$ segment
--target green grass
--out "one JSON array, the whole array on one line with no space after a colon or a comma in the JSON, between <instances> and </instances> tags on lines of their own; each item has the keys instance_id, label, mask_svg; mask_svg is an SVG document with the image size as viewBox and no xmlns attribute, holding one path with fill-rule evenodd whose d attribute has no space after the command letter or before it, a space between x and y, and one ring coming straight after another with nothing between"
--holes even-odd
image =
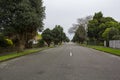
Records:
<instances>
[{"instance_id":1,"label":"green grass","mask_svg":"<svg viewBox=\"0 0 120 80\"><path fill-rule=\"evenodd\" d=\"M120 49L115 49L102 46L97 46L85 45L81 45L84 46L95 49L101 51L113 54L119 56L120 56Z\"/></svg>"},{"instance_id":2,"label":"green grass","mask_svg":"<svg viewBox=\"0 0 120 80\"><path fill-rule=\"evenodd\" d=\"M15 58L26 55L34 53L39 52L43 50L47 49L49 48L45 47L43 48L39 48L29 49L22 52L17 53L17 52L12 53L2 56L0 56L0 62L4 61Z\"/></svg>"}]
</instances>

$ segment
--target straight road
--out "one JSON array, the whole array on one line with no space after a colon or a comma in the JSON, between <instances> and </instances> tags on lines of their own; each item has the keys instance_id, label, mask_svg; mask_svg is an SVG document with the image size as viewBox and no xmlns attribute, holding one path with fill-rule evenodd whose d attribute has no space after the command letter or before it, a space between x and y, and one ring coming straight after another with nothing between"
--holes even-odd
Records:
<instances>
[{"instance_id":1,"label":"straight road","mask_svg":"<svg viewBox=\"0 0 120 80\"><path fill-rule=\"evenodd\" d=\"M77 45L72 43L68 43L60 47L50 49L37 53L29 55L15 59L1 63L0 64L0 80L120 80L120 58L116 56L102 52L88 48L77 46Z\"/></svg>"}]
</instances>

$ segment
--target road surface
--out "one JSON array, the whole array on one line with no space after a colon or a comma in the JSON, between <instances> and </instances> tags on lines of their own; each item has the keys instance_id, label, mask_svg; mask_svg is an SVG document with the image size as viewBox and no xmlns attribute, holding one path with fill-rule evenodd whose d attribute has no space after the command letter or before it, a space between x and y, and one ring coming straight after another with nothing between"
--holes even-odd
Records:
<instances>
[{"instance_id":1,"label":"road surface","mask_svg":"<svg viewBox=\"0 0 120 80\"><path fill-rule=\"evenodd\" d=\"M78 45L71 43L70 43L62 46L46 50L43 51L38 53L32 54L22 57L11 60L4 62L0 63L0 80L120 80L120 58L116 56L102 52L88 48L78 46Z\"/></svg>"}]
</instances>

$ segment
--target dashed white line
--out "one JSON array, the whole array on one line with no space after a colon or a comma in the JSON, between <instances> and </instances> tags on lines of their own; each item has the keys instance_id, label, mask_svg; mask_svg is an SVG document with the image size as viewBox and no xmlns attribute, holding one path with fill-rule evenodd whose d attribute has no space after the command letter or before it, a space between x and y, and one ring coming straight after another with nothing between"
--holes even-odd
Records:
<instances>
[{"instance_id":1,"label":"dashed white line","mask_svg":"<svg viewBox=\"0 0 120 80\"><path fill-rule=\"evenodd\" d=\"M70 56L73 56L73 54L74 53L70 52Z\"/></svg>"}]
</instances>

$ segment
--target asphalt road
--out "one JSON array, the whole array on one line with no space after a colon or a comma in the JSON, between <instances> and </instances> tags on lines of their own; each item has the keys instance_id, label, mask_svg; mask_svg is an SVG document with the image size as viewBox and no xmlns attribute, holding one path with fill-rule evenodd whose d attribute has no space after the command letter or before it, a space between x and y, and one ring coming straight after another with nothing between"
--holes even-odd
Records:
<instances>
[{"instance_id":1,"label":"asphalt road","mask_svg":"<svg viewBox=\"0 0 120 80\"><path fill-rule=\"evenodd\" d=\"M120 58L116 56L102 52L88 48L77 46L76 44L70 43L68 44L66 44L60 47L50 49L37 53L29 55L15 59L8 61L0 63L0 80L120 80Z\"/></svg>"}]
</instances>

